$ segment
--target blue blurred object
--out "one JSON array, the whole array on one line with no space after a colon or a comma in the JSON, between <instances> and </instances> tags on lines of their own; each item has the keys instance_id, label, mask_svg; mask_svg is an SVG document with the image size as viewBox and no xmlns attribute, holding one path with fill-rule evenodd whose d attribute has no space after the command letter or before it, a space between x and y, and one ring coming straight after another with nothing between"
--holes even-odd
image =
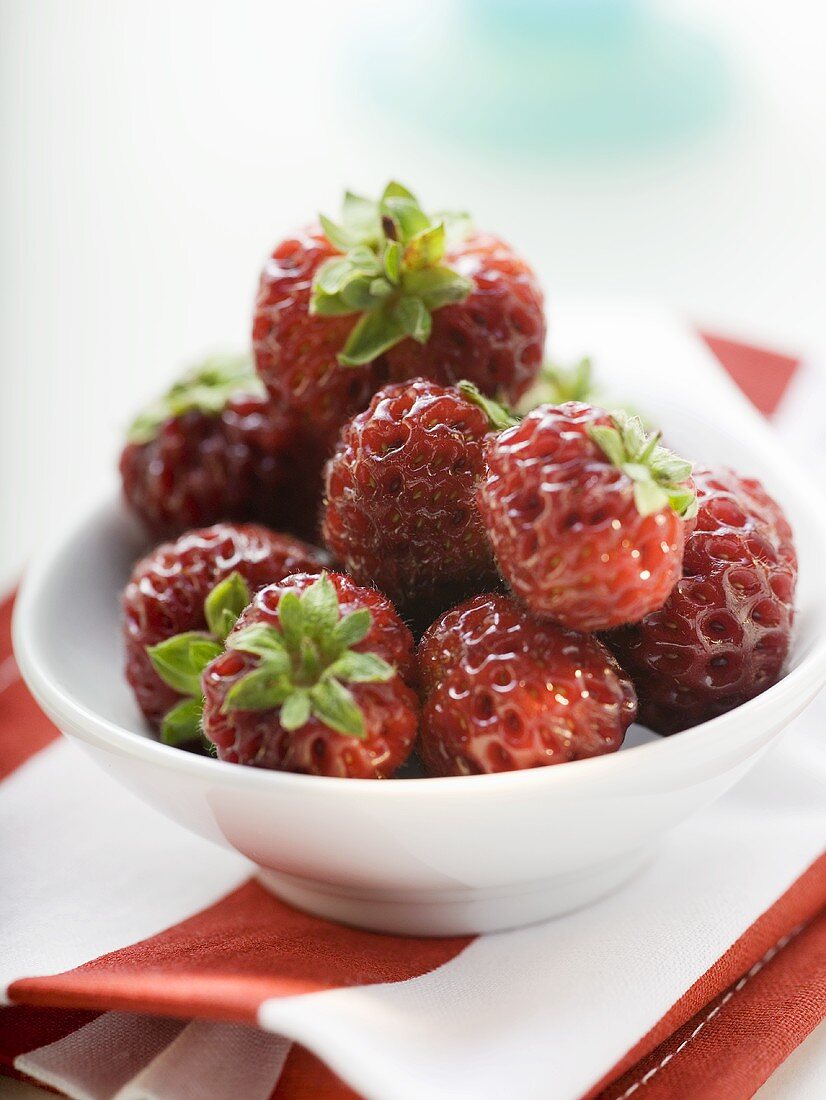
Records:
<instances>
[{"instance_id":1,"label":"blue blurred object","mask_svg":"<svg viewBox=\"0 0 826 1100\"><path fill-rule=\"evenodd\" d=\"M644 0L464 0L441 5L435 22L390 7L390 18L361 41L359 71L369 98L386 111L419 123L437 135L489 148L573 155L626 152L680 143L709 127L726 111L730 98L730 79L726 61L711 38L654 12Z\"/></svg>"}]
</instances>

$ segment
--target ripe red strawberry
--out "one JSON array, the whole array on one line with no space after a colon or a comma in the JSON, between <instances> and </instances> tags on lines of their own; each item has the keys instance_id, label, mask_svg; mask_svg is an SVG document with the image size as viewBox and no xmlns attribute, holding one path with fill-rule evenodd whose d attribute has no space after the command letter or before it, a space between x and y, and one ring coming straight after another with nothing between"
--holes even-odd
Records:
<instances>
[{"instance_id":1,"label":"ripe red strawberry","mask_svg":"<svg viewBox=\"0 0 826 1100\"><path fill-rule=\"evenodd\" d=\"M475 487L484 472L484 441L493 424L511 423L503 410L466 383L456 389L421 379L389 385L375 394L368 409L346 424L338 447L327 468L323 533L327 546L358 583L375 585L406 610L425 603L435 613L468 593L496 582L496 571L475 502Z\"/></svg>"},{"instance_id":2,"label":"ripe red strawberry","mask_svg":"<svg viewBox=\"0 0 826 1100\"><path fill-rule=\"evenodd\" d=\"M350 317L314 315L310 309L314 277L324 263L337 255L336 250L317 227L311 227L297 232L276 247L262 271L254 314L252 338L258 372L275 403L295 414L307 432L313 431L320 446L328 450L334 445L340 425L352 414L364 408L383 377L377 364L344 367L337 361L353 323Z\"/></svg>"},{"instance_id":3,"label":"ripe red strawberry","mask_svg":"<svg viewBox=\"0 0 826 1100\"><path fill-rule=\"evenodd\" d=\"M501 595L479 595L448 612L427 631L419 645L419 668L424 697L419 751L430 775L457 775L514 770L556 764L617 751L637 711L634 688L607 650L595 637L577 634L531 616L512 598Z\"/></svg>"},{"instance_id":4,"label":"ripe red strawberry","mask_svg":"<svg viewBox=\"0 0 826 1100\"><path fill-rule=\"evenodd\" d=\"M529 387L541 363L545 332L542 295L532 270L506 245L490 235L470 232L467 220L445 215L427 216L407 189L391 183L378 203L347 194L342 226L321 218L321 227L302 231L277 246L262 272L253 322L253 341L258 371L275 401L296 413L308 429L332 448L341 424L365 406L382 381L423 375L450 385L465 377L490 396L500 392L513 401Z\"/></svg>"},{"instance_id":5,"label":"ripe red strawberry","mask_svg":"<svg viewBox=\"0 0 826 1100\"><path fill-rule=\"evenodd\" d=\"M226 643L227 649L207 666L201 679L204 696L203 728L222 760L271 769L350 778L388 778L409 756L417 731L418 699L408 683L415 673L412 636L386 598L373 589L358 587L347 575L334 573L317 575L297 574L261 590L241 616Z\"/></svg>"},{"instance_id":6,"label":"ripe red strawberry","mask_svg":"<svg viewBox=\"0 0 826 1100\"><path fill-rule=\"evenodd\" d=\"M216 644L228 633L228 611L237 616L250 599L250 592L298 570L319 569L327 559L323 552L300 541L256 525L221 524L187 533L174 542L161 545L136 564L123 595L123 628L126 653L126 675L141 710L152 725L158 729L174 707L198 694L198 675L205 662L221 650ZM167 739L182 739L181 724L193 718L193 708L173 717ZM190 642L196 645L200 667L193 666ZM157 648L183 636L169 650Z\"/></svg>"},{"instance_id":7,"label":"ripe red strawberry","mask_svg":"<svg viewBox=\"0 0 826 1100\"><path fill-rule=\"evenodd\" d=\"M695 531L687 537L682 578L662 608L648 615L641 623L609 633L605 638L635 682L639 694L641 722L653 730L669 735L724 713L764 691L780 678L789 650L797 567L791 529L779 506L756 480L744 478L729 470L702 470L694 471L699 507Z\"/></svg>"},{"instance_id":8,"label":"ripe red strawberry","mask_svg":"<svg viewBox=\"0 0 826 1100\"><path fill-rule=\"evenodd\" d=\"M278 408L271 399L249 394L235 394L230 399L222 415L228 437L245 443L252 453L254 474L251 496L251 517L271 528L286 531L312 541L319 537L323 491L323 471L328 452L298 427L297 422Z\"/></svg>"},{"instance_id":9,"label":"ripe red strawberry","mask_svg":"<svg viewBox=\"0 0 826 1100\"><path fill-rule=\"evenodd\" d=\"M165 396L136 418L119 462L124 494L128 503L154 537L174 537L188 529L222 520L252 520L309 532L314 528L320 497L320 459L313 464L295 462L301 445L294 422L267 399L247 357L211 359L176 383ZM304 504L299 512L296 507L297 484ZM304 472L296 479L296 466Z\"/></svg>"},{"instance_id":10,"label":"ripe red strawberry","mask_svg":"<svg viewBox=\"0 0 826 1100\"><path fill-rule=\"evenodd\" d=\"M585 404L568 403L558 407L543 406L529 413L522 422L491 439L487 452L489 472L479 491L479 505L502 575L531 611L571 629L589 632L636 621L663 604L681 574L686 521L696 508L690 482L691 466L657 444L657 437L647 438L637 417L610 414Z\"/></svg>"}]
</instances>

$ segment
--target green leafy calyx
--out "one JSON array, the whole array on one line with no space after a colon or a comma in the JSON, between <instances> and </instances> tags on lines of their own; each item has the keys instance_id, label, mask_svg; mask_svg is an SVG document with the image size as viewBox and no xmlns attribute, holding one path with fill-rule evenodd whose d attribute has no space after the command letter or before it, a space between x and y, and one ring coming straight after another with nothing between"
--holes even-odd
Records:
<instances>
[{"instance_id":1,"label":"green leafy calyx","mask_svg":"<svg viewBox=\"0 0 826 1100\"><path fill-rule=\"evenodd\" d=\"M237 571L230 574L211 590L205 601L204 606L205 615L210 631L219 641L223 643L235 624L241 613L251 601L252 595L245 579Z\"/></svg>"},{"instance_id":2,"label":"green leafy calyx","mask_svg":"<svg viewBox=\"0 0 826 1100\"><path fill-rule=\"evenodd\" d=\"M433 312L446 304L464 300L473 289L472 282L442 262L449 243L467 234L470 224L466 215L424 213L415 196L400 184L390 182L378 203L347 192L340 224L321 216L321 225L330 243L342 253L321 265L314 278L310 307L311 313L326 316L359 315L338 358L342 364L350 366L365 364L407 337L425 344L431 334Z\"/></svg>"},{"instance_id":3,"label":"green leafy calyx","mask_svg":"<svg viewBox=\"0 0 826 1100\"><path fill-rule=\"evenodd\" d=\"M457 388L466 399L483 410L487 416L491 430L496 431L501 431L518 423L520 418L510 409L505 405L491 398L487 397L480 392L476 385L463 379L458 384Z\"/></svg>"},{"instance_id":4,"label":"green leafy calyx","mask_svg":"<svg viewBox=\"0 0 826 1100\"><path fill-rule=\"evenodd\" d=\"M659 444L660 433L647 434L639 417L617 411L611 414L612 425L595 425L589 428L589 435L614 465L620 468L633 482L635 504L641 515L646 516L670 506L683 519L693 518L697 511L696 494L688 482L692 471L692 464Z\"/></svg>"},{"instance_id":5,"label":"green leafy calyx","mask_svg":"<svg viewBox=\"0 0 826 1100\"><path fill-rule=\"evenodd\" d=\"M160 738L163 743L175 747L195 740L202 736L202 718L203 700L196 698L185 698L168 712L163 719L160 732Z\"/></svg>"},{"instance_id":6,"label":"green leafy calyx","mask_svg":"<svg viewBox=\"0 0 826 1100\"><path fill-rule=\"evenodd\" d=\"M200 737L203 700L201 685L201 674L209 663L223 652L223 644L241 612L251 601L251 594L247 583L239 573L233 572L211 590L204 603L204 611L209 631L190 631L173 636L156 645L147 647L147 652L155 672L169 687L185 697L163 717L160 731L161 739L166 744L176 745Z\"/></svg>"},{"instance_id":7,"label":"green leafy calyx","mask_svg":"<svg viewBox=\"0 0 826 1100\"><path fill-rule=\"evenodd\" d=\"M215 417L224 409L230 397L237 393L264 395L263 385L255 372L250 356L215 356L188 372L180 379L160 398L143 410L133 422L128 433L129 442L141 444L152 441L165 421L195 410Z\"/></svg>"},{"instance_id":8,"label":"green leafy calyx","mask_svg":"<svg viewBox=\"0 0 826 1100\"><path fill-rule=\"evenodd\" d=\"M356 651L353 647L365 639L370 629L372 617L368 609L359 609L342 617L335 586L324 572L301 596L291 591L282 594L278 609L279 629L270 624L258 623L241 630L228 639L227 647L259 657L257 666L229 689L224 705L225 710L258 710L278 708L280 724L287 730L299 729L313 716L335 732L358 738L365 737L364 717L346 683L387 682L396 675L394 667L373 653Z\"/></svg>"},{"instance_id":9,"label":"green leafy calyx","mask_svg":"<svg viewBox=\"0 0 826 1100\"><path fill-rule=\"evenodd\" d=\"M564 367L557 364L548 362L543 365L535 382L521 400L518 407L520 412L525 413L541 404L558 405L571 401L582 402L592 401L594 397L594 390L591 358L585 357L571 367Z\"/></svg>"}]
</instances>

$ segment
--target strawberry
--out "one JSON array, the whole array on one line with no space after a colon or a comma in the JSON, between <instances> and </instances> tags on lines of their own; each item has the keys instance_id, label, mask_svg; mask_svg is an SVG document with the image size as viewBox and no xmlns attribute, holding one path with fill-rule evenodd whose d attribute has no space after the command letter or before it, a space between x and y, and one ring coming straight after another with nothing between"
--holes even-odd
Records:
<instances>
[{"instance_id":1,"label":"strawberry","mask_svg":"<svg viewBox=\"0 0 826 1100\"><path fill-rule=\"evenodd\" d=\"M341 226L321 217L321 226L303 230L277 246L262 272L253 322L253 341L258 371L275 401L294 412L322 444L331 448L344 421L365 407L381 382L425 375L448 385L467 377L489 396L500 392L513 401L529 387L540 365L545 334L542 295L532 270L506 245L491 235L471 231L467 218L425 214L412 193L392 182L378 203L347 193Z\"/></svg>"},{"instance_id":2,"label":"strawberry","mask_svg":"<svg viewBox=\"0 0 826 1100\"><path fill-rule=\"evenodd\" d=\"M219 651L221 642L255 590L300 569L318 569L327 561L323 552L300 541L256 525L220 524L186 533L175 542L160 545L135 566L122 598L127 677L142 713L170 744L197 737L200 669Z\"/></svg>"},{"instance_id":3,"label":"strawberry","mask_svg":"<svg viewBox=\"0 0 826 1100\"><path fill-rule=\"evenodd\" d=\"M500 570L516 595L535 613L571 629L592 632L639 620L664 603L681 574L685 527L696 509L689 464L657 444L657 436L647 437L638 419L576 402L555 407L543 406L529 413L520 423L491 438L487 449L488 473L479 490L478 502Z\"/></svg>"},{"instance_id":4,"label":"strawberry","mask_svg":"<svg viewBox=\"0 0 826 1100\"><path fill-rule=\"evenodd\" d=\"M419 749L427 771L433 775L461 775L514 770L551 765L617 751L637 711L634 688L605 647L595 637L577 634L531 616L517 601L505 595L478 595L448 612L428 629L419 646L419 667L424 699Z\"/></svg>"},{"instance_id":5,"label":"strawberry","mask_svg":"<svg viewBox=\"0 0 826 1100\"><path fill-rule=\"evenodd\" d=\"M301 463L302 477L295 477L297 451L302 447L294 424L267 399L248 357L216 357L188 373L134 421L119 462L125 500L152 535L158 538L174 537L191 528L223 520L253 520L310 532L314 526L320 497L320 461ZM302 504L298 509L295 495L300 491ZM315 484L315 509L312 501Z\"/></svg>"},{"instance_id":6,"label":"strawberry","mask_svg":"<svg viewBox=\"0 0 826 1100\"><path fill-rule=\"evenodd\" d=\"M371 363L346 368L339 363L338 357L353 323L349 317L316 315L310 308L314 279L322 266L338 254L319 228L309 227L284 240L275 248L261 275L254 315L252 337L257 369L275 403L293 412L319 448L329 451L334 444L341 424L352 414L364 408L382 381L380 365Z\"/></svg>"},{"instance_id":7,"label":"strawberry","mask_svg":"<svg viewBox=\"0 0 826 1100\"><path fill-rule=\"evenodd\" d=\"M512 422L504 410L465 382L457 388L421 379L388 385L374 395L368 409L345 425L339 445L327 467L323 535L329 549L359 584L374 584L405 610L421 604L433 608L433 614L471 592L495 582L496 571L475 502L475 487L484 473L484 440L493 426Z\"/></svg>"},{"instance_id":8,"label":"strawberry","mask_svg":"<svg viewBox=\"0 0 826 1100\"><path fill-rule=\"evenodd\" d=\"M641 723L656 731L668 735L720 715L766 690L781 676L789 650L797 563L791 529L780 508L758 481L741 477L732 471L703 469L694 471L699 506L695 530L687 537L682 577L663 606L637 624L606 634L606 640L634 680L639 694Z\"/></svg>"},{"instance_id":9,"label":"strawberry","mask_svg":"<svg viewBox=\"0 0 826 1100\"><path fill-rule=\"evenodd\" d=\"M203 728L222 760L271 769L341 777L378 779L390 777L409 756L417 731L418 699L407 682L415 673L412 636L386 598L373 589L359 587L345 574L297 574L261 590L239 619L226 641L226 651L207 666L201 678L204 697Z\"/></svg>"}]
</instances>

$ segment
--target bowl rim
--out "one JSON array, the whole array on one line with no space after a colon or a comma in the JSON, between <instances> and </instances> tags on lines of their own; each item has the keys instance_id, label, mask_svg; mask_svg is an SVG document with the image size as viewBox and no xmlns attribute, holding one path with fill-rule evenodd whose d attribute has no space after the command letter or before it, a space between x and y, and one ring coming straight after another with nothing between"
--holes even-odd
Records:
<instances>
[{"instance_id":1,"label":"bowl rim","mask_svg":"<svg viewBox=\"0 0 826 1100\"><path fill-rule=\"evenodd\" d=\"M553 789L648 769L659 770L668 756L678 761L713 742L716 750L730 749L736 734L747 728L757 740L767 723L792 719L826 682L826 583L818 586L817 615L823 628L809 652L771 688L733 710L676 734L600 756L567 762L563 765L477 775L394 779L390 782L302 774L249 767L181 751L96 713L59 680L38 648L34 621L38 604L47 585L64 570L74 545L115 515L124 515L123 505L110 499L87 512L62 538L56 539L35 558L23 578L15 603L12 628L14 653L22 676L37 701L62 730L65 724L82 741L119 752L160 768L196 778L275 793L284 787L335 796L354 795L376 797L473 797L473 793L527 793L539 787ZM826 523L810 508L808 517L826 548Z\"/></svg>"}]
</instances>

